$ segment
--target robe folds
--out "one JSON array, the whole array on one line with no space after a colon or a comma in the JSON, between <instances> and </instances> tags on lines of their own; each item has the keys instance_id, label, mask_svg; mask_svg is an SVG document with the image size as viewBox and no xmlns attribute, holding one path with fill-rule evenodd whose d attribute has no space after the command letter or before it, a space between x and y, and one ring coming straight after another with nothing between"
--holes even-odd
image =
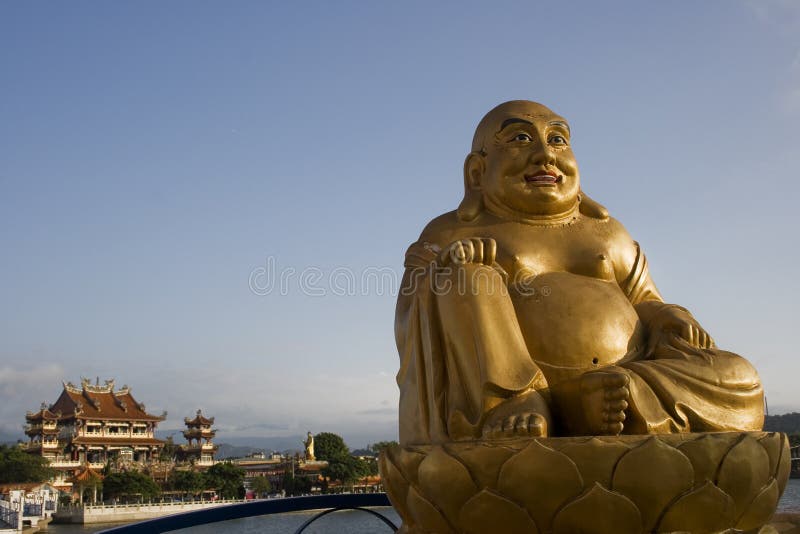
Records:
<instances>
[{"instance_id":1,"label":"robe folds","mask_svg":"<svg viewBox=\"0 0 800 534\"><path fill-rule=\"evenodd\" d=\"M437 282L436 250L426 243L417 241L406 253L404 277L396 309L395 334L401 362L397 380L400 390L400 442L404 445L438 443L459 439L480 439L484 417L490 409L506 400L534 389L550 400L546 376L526 346L511 297L505 292L474 292L442 291ZM763 390L754 368L741 356L714 348L698 349L674 335L665 337L653 348L625 358L612 367L629 375L630 400L623 432L627 434L759 430L763 423ZM633 306L648 302L665 306L649 276L645 256L639 251L633 268L620 288ZM494 271L487 267L486 271L504 282L501 269Z\"/></svg>"}]
</instances>

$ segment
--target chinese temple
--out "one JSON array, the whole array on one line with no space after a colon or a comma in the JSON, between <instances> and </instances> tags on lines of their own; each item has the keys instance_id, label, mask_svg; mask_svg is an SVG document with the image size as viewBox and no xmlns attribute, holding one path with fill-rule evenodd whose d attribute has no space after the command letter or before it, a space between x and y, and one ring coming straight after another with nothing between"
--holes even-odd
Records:
<instances>
[{"instance_id":1,"label":"chinese temple","mask_svg":"<svg viewBox=\"0 0 800 534\"><path fill-rule=\"evenodd\" d=\"M214 423L214 417L208 418L202 415L202 410L197 410L195 417L191 419L183 418L187 429L182 432L184 437L189 444L181 446L182 459L192 462L195 466L210 466L214 464L214 455L219 447L212 442L217 430L210 428Z\"/></svg>"},{"instance_id":2,"label":"chinese temple","mask_svg":"<svg viewBox=\"0 0 800 534\"><path fill-rule=\"evenodd\" d=\"M118 466L128 463L144 465L157 461L164 442L154 436L157 425L166 418L166 412L159 416L148 413L144 404L135 400L128 386L114 390L114 380L108 380L102 385L83 378L79 387L69 382L63 383L63 390L56 402L48 406L44 402L38 412L27 412L25 433L29 438L26 448L29 453L38 454L49 460L50 466L62 471L62 480L67 480L67 472L73 472L83 467L100 468L109 463Z\"/></svg>"}]
</instances>

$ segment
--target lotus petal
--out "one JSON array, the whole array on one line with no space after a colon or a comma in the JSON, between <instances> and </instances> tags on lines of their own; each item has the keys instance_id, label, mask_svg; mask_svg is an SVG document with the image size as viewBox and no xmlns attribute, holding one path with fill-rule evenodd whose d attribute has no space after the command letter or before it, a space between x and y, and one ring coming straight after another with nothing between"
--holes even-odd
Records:
<instances>
[{"instance_id":1,"label":"lotus petal","mask_svg":"<svg viewBox=\"0 0 800 534\"><path fill-rule=\"evenodd\" d=\"M382 482L386 490L387 495L400 516L406 521L411 517L406 506L405 499L409 489L409 484L402 474L391 461L389 451L382 451L379 457L379 470Z\"/></svg>"},{"instance_id":2,"label":"lotus petal","mask_svg":"<svg viewBox=\"0 0 800 534\"><path fill-rule=\"evenodd\" d=\"M737 510L740 514L744 509L755 497L767 483L772 476L769 467L769 459L766 451L754 437L747 435L730 450L723 460L718 474L717 485L724 491L733 498Z\"/></svg>"},{"instance_id":3,"label":"lotus petal","mask_svg":"<svg viewBox=\"0 0 800 534\"><path fill-rule=\"evenodd\" d=\"M790 444L788 438L785 434L780 434L781 438L781 450L779 462L774 475L778 484L779 492L782 494L787 484L791 469L791 461Z\"/></svg>"},{"instance_id":4,"label":"lotus petal","mask_svg":"<svg viewBox=\"0 0 800 534\"><path fill-rule=\"evenodd\" d=\"M780 496L780 492L777 481L773 479L768 486L761 491L753 500L749 505L737 524L735 528L745 531L758 528L765 524L774 513Z\"/></svg>"},{"instance_id":5,"label":"lotus petal","mask_svg":"<svg viewBox=\"0 0 800 534\"><path fill-rule=\"evenodd\" d=\"M459 448L457 457L465 463L477 484L481 488L489 487L496 488L498 476L501 466L515 453L508 449L487 444L483 444Z\"/></svg>"},{"instance_id":6,"label":"lotus petal","mask_svg":"<svg viewBox=\"0 0 800 534\"><path fill-rule=\"evenodd\" d=\"M565 455L547 447L534 440L531 444L505 462L500 472L498 487L500 493L523 505L528 511L541 531L548 531L554 514L562 505L581 493L583 486L582 479L573 461Z\"/></svg>"},{"instance_id":7,"label":"lotus petal","mask_svg":"<svg viewBox=\"0 0 800 534\"><path fill-rule=\"evenodd\" d=\"M781 450L783 445L782 434L774 432L766 433L762 438L758 439L759 443L765 448L769 459L769 471L774 477L781 454Z\"/></svg>"},{"instance_id":8,"label":"lotus petal","mask_svg":"<svg viewBox=\"0 0 800 534\"><path fill-rule=\"evenodd\" d=\"M664 443L654 436L641 445L628 452L619 460L612 479L612 489L630 498L637 506L642 516L644 530L649 531L653 529L657 520L660 516L668 503L692 487L694 476L692 464L688 458L676 449Z\"/></svg>"},{"instance_id":9,"label":"lotus petal","mask_svg":"<svg viewBox=\"0 0 800 534\"><path fill-rule=\"evenodd\" d=\"M704 434L699 438L682 443L678 449L689 458L693 467L695 486L706 480L715 482L720 464L723 458L738 438L738 434L720 433L722 434Z\"/></svg>"},{"instance_id":10,"label":"lotus petal","mask_svg":"<svg viewBox=\"0 0 800 534\"><path fill-rule=\"evenodd\" d=\"M581 442L571 442L561 448L560 452L567 455L576 465L583 478L584 486L588 487L598 482L607 489L611 484L611 477L615 466L620 457L630 449L620 442L608 442L594 437L589 440Z\"/></svg>"},{"instance_id":11,"label":"lotus petal","mask_svg":"<svg viewBox=\"0 0 800 534\"><path fill-rule=\"evenodd\" d=\"M400 447L391 451L391 460L408 481L413 484L417 484L417 473L419 465L426 456L426 454L410 450L409 448L404 447Z\"/></svg>"},{"instance_id":12,"label":"lotus petal","mask_svg":"<svg viewBox=\"0 0 800 534\"><path fill-rule=\"evenodd\" d=\"M694 534L701 534L717 532L732 528L736 519L734 502L730 497L708 480L702 486L683 496L668 509L659 523L658 532L690 531Z\"/></svg>"},{"instance_id":13,"label":"lotus petal","mask_svg":"<svg viewBox=\"0 0 800 534\"><path fill-rule=\"evenodd\" d=\"M437 534L455 534L455 531L436 507L429 502L417 492L412 485L409 490L406 502L414 524L408 526L410 531L414 532L414 525L419 526L423 531L434 532Z\"/></svg>"},{"instance_id":14,"label":"lotus petal","mask_svg":"<svg viewBox=\"0 0 800 534\"><path fill-rule=\"evenodd\" d=\"M505 534L538 534L538 530L534 522L524 509L494 492L484 489L467 502L460 512L459 523L464 533L472 534L484 534L494 532L501 532Z\"/></svg>"},{"instance_id":15,"label":"lotus petal","mask_svg":"<svg viewBox=\"0 0 800 534\"><path fill-rule=\"evenodd\" d=\"M429 501L435 503L442 511L451 523L455 524L464 503L476 494L478 490L465 466L449 454L441 447L434 447L420 465L418 470L419 488Z\"/></svg>"},{"instance_id":16,"label":"lotus petal","mask_svg":"<svg viewBox=\"0 0 800 534\"><path fill-rule=\"evenodd\" d=\"M639 511L634 503L625 496L605 489L598 482L592 488L558 512L553 522L553 534L587 534L594 533L637 534L642 532L642 519Z\"/></svg>"}]
</instances>

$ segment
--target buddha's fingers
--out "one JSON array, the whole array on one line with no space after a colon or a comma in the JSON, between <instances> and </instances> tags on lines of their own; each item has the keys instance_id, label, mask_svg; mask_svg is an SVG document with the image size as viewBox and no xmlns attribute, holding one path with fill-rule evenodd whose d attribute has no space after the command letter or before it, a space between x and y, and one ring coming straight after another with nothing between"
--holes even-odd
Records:
<instances>
[{"instance_id":1,"label":"buddha's fingers","mask_svg":"<svg viewBox=\"0 0 800 534\"><path fill-rule=\"evenodd\" d=\"M484 248L484 263L489 266L492 266L495 262L496 257L497 245L495 240L491 238L483 238Z\"/></svg>"},{"instance_id":2,"label":"buddha's fingers","mask_svg":"<svg viewBox=\"0 0 800 534\"><path fill-rule=\"evenodd\" d=\"M470 240L473 250L473 254L472 261L476 263L484 263L484 244L482 238L474 238Z\"/></svg>"}]
</instances>

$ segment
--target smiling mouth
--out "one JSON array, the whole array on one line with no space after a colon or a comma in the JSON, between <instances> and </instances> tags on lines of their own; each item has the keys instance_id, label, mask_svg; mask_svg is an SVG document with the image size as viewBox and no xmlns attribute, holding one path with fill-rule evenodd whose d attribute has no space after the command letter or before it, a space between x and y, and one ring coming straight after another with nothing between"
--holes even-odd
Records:
<instances>
[{"instance_id":1,"label":"smiling mouth","mask_svg":"<svg viewBox=\"0 0 800 534\"><path fill-rule=\"evenodd\" d=\"M552 172L543 172L545 173L540 173L528 175L524 175L525 182L532 185L554 185L562 181L563 177Z\"/></svg>"}]
</instances>

